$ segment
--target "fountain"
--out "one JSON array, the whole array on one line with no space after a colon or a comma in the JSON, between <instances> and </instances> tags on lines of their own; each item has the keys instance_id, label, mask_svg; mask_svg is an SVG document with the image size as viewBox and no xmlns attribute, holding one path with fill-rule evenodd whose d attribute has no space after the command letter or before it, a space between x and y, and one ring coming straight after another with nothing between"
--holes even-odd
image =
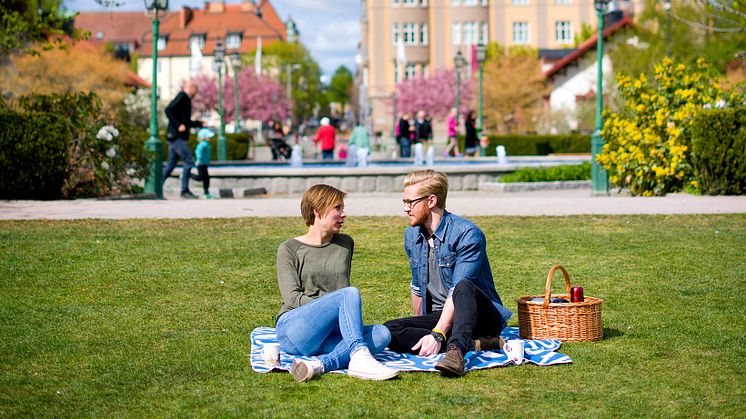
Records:
<instances>
[{"instance_id":1,"label":"fountain","mask_svg":"<svg viewBox=\"0 0 746 419\"><path fill-rule=\"evenodd\" d=\"M498 164L507 164L508 162L506 151L505 147L502 145L498 145L496 148L496 152Z\"/></svg>"},{"instance_id":2,"label":"fountain","mask_svg":"<svg viewBox=\"0 0 746 419\"><path fill-rule=\"evenodd\" d=\"M414 165L417 166L422 166L424 163L424 147L422 143L416 143L413 148L414 152Z\"/></svg>"},{"instance_id":3,"label":"fountain","mask_svg":"<svg viewBox=\"0 0 746 419\"><path fill-rule=\"evenodd\" d=\"M303 160L302 153L302 148L300 144L295 144L293 147L291 157L291 162L290 166L294 168L298 168L302 167L303 163L302 158Z\"/></svg>"},{"instance_id":4,"label":"fountain","mask_svg":"<svg viewBox=\"0 0 746 419\"><path fill-rule=\"evenodd\" d=\"M431 145L428 149L427 153L426 164L428 167L432 167L434 164L434 162L435 148Z\"/></svg>"},{"instance_id":5,"label":"fountain","mask_svg":"<svg viewBox=\"0 0 746 419\"><path fill-rule=\"evenodd\" d=\"M357 161L358 167L364 167L368 166L368 161L369 149L365 148L361 148L357 150Z\"/></svg>"}]
</instances>

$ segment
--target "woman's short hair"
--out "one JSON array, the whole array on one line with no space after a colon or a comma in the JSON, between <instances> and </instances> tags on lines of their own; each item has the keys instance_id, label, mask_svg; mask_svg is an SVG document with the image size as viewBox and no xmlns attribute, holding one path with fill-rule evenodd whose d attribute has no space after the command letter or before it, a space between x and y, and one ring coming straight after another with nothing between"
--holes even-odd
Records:
<instances>
[{"instance_id":1,"label":"woman's short hair","mask_svg":"<svg viewBox=\"0 0 746 419\"><path fill-rule=\"evenodd\" d=\"M417 185L421 196L426 196L435 195L437 198L437 207L444 209L446 204L446 200L448 191L448 179L446 174L444 173L428 169L411 172L405 177L403 185L406 187L414 185Z\"/></svg>"},{"instance_id":2,"label":"woman's short hair","mask_svg":"<svg viewBox=\"0 0 746 419\"><path fill-rule=\"evenodd\" d=\"M313 225L315 220L315 211L323 216L332 208L339 203L343 201L347 194L340 190L329 185L323 184L317 184L310 187L303 195L301 202L301 213L307 226Z\"/></svg>"}]
</instances>

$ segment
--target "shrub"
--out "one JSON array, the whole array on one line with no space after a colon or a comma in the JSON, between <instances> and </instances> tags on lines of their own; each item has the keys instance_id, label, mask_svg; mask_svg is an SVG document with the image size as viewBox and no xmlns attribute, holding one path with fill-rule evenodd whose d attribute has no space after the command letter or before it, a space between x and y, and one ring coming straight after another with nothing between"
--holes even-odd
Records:
<instances>
[{"instance_id":1,"label":"shrub","mask_svg":"<svg viewBox=\"0 0 746 419\"><path fill-rule=\"evenodd\" d=\"M567 181L578 180L591 180L591 164L588 162L584 162L578 165L565 165L537 168L528 168L520 169L514 172L498 177L498 182L506 183L525 182Z\"/></svg>"},{"instance_id":2,"label":"shrub","mask_svg":"<svg viewBox=\"0 0 746 419\"><path fill-rule=\"evenodd\" d=\"M746 108L722 110L711 110L700 112L695 118L692 125L692 159L698 175L698 187L701 192L712 195L725 194L744 194L746 190Z\"/></svg>"},{"instance_id":3,"label":"shrub","mask_svg":"<svg viewBox=\"0 0 746 419\"><path fill-rule=\"evenodd\" d=\"M65 118L51 114L20 114L12 112L1 112L0 117L0 162L4 175L0 177L0 199L58 199L62 193L62 186L67 176L68 144L72 132L71 127Z\"/></svg>"},{"instance_id":4,"label":"shrub","mask_svg":"<svg viewBox=\"0 0 746 419\"><path fill-rule=\"evenodd\" d=\"M707 106L729 106L725 96L716 79L702 59L698 60L696 69L689 69L683 64L676 64L666 56L661 63L655 66L655 75L652 81L644 73L635 78L622 74L617 76L618 88L625 102L621 113L611 113L606 116L602 134L606 142L601 153L597 158L598 163L609 172L609 182L614 185L628 188L633 195L653 196L681 190L686 184L693 185L694 173L690 160L691 130L691 120L698 111Z\"/></svg>"},{"instance_id":5,"label":"shrub","mask_svg":"<svg viewBox=\"0 0 746 419\"><path fill-rule=\"evenodd\" d=\"M506 149L507 155L540 155L568 153L590 153L591 149L591 141L590 136L586 135L500 135L496 136L488 136L489 142L487 156L496 156L496 146L503 145ZM461 147L463 150L463 137L461 140Z\"/></svg>"}]
</instances>

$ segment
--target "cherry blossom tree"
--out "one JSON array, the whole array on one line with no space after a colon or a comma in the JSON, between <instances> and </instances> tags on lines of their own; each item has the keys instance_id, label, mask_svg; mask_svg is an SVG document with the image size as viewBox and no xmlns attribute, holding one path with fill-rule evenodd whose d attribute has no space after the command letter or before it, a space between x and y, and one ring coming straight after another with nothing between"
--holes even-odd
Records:
<instances>
[{"instance_id":1,"label":"cherry blossom tree","mask_svg":"<svg viewBox=\"0 0 746 419\"><path fill-rule=\"evenodd\" d=\"M289 104L286 99L282 87L274 80L267 76L256 76L253 67L239 70L238 78L239 106L241 119L255 119L265 121L278 118L285 119L289 114ZM198 92L193 100L193 105L195 113L208 113L217 111L218 103L217 76L200 75L192 80L198 87ZM224 117L226 122L234 119L235 106L234 93L234 84L232 75L230 72L227 76L223 75L223 99Z\"/></svg>"},{"instance_id":2,"label":"cherry blossom tree","mask_svg":"<svg viewBox=\"0 0 746 419\"><path fill-rule=\"evenodd\" d=\"M418 110L423 110L435 118L444 118L455 104L456 98L456 75L454 70L442 69L436 71L428 77L418 77L401 81L396 88L396 105L397 113L406 113L415 114ZM463 115L469 110L472 99L472 82L467 78L463 72L461 77L460 84L460 111Z\"/></svg>"}]
</instances>

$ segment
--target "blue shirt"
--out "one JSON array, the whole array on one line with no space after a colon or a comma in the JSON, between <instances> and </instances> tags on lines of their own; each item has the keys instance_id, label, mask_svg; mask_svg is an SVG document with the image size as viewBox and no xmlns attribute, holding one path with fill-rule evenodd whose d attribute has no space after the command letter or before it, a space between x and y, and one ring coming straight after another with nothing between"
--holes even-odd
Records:
<instances>
[{"instance_id":1,"label":"blue shirt","mask_svg":"<svg viewBox=\"0 0 746 419\"><path fill-rule=\"evenodd\" d=\"M495 288L490 266L486 251L486 239L482 231L472 222L445 211L440 223L432 237L436 261L439 268L441 278L448 290L450 297L454 288L459 281L466 280L473 282L475 286L485 293L501 315L505 323L512 317L513 313L504 306ZM411 284L412 292L423 299L422 310L422 315L427 314L427 308L424 299L427 288L428 276L428 244L424 228L419 226L407 228L405 232L405 250L408 257L412 273Z\"/></svg>"},{"instance_id":2,"label":"blue shirt","mask_svg":"<svg viewBox=\"0 0 746 419\"><path fill-rule=\"evenodd\" d=\"M210 144L208 140L201 140L195 149L196 165L209 165L211 158L211 148Z\"/></svg>"}]
</instances>

